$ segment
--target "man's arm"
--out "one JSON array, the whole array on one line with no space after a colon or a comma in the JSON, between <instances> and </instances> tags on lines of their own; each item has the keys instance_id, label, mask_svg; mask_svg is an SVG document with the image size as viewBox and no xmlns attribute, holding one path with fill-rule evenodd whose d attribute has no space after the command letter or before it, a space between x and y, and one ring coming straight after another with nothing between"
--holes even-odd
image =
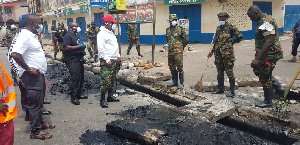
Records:
<instances>
[{"instance_id":1,"label":"man's arm","mask_svg":"<svg viewBox=\"0 0 300 145\"><path fill-rule=\"evenodd\" d=\"M275 39L275 35L271 34L273 35L269 35L265 36L265 43L264 43L262 48L260 52L259 50L259 52L255 57L256 60L261 60L264 55L266 54L273 43Z\"/></svg>"},{"instance_id":2,"label":"man's arm","mask_svg":"<svg viewBox=\"0 0 300 145\"><path fill-rule=\"evenodd\" d=\"M22 55L18 53L14 52L11 54L11 55L18 65L22 67L24 69L31 74L35 75L39 75L40 74L39 70L30 68L25 62Z\"/></svg>"},{"instance_id":3,"label":"man's arm","mask_svg":"<svg viewBox=\"0 0 300 145\"><path fill-rule=\"evenodd\" d=\"M106 63L110 62L110 60L105 51L105 40L104 40L105 38L104 37L106 36L102 36L104 35L99 33L97 36L97 40L98 52L99 53L102 58L103 56L103 58L106 62Z\"/></svg>"},{"instance_id":4,"label":"man's arm","mask_svg":"<svg viewBox=\"0 0 300 145\"><path fill-rule=\"evenodd\" d=\"M243 39L243 35L241 33L238 29L239 28L237 28L234 26L232 27L233 35L237 37L235 38L237 39L233 40L232 44L238 43Z\"/></svg>"},{"instance_id":5,"label":"man's arm","mask_svg":"<svg viewBox=\"0 0 300 145\"><path fill-rule=\"evenodd\" d=\"M79 48L79 46L69 46L71 45L72 37L71 39L70 35L68 35L64 37L63 40L63 46L64 50L72 51L73 50L78 50Z\"/></svg>"}]
</instances>

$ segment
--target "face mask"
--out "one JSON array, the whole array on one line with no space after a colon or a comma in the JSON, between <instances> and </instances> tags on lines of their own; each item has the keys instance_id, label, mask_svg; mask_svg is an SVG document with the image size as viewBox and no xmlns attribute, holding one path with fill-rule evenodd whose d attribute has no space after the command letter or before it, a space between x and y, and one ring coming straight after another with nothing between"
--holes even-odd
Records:
<instances>
[{"instance_id":1,"label":"face mask","mask_svg":"<svg viewBox=\"0 0 300 145\"><path fill-rule=\"evenodd\" d=\"M116 28L116 24L113 24L112 26L112 30L115 30Z\"/></svg>"},{"instance_id":2,"label":"face mask","mask_svg":"<svg viewBox=\"0 0 300 145\"><path fill-rule=\"evenodd\" d=\"M219 21L220 25L225 25L226 21Z\"/></svg>"},{"instance_id":3,"label":"face mask","mask_svg":"<svg viewBox=\"0 0 300 145\"><path fill-rule=\"evenodd\" d=\"M77 33L81 32L81 28L79 27L77 27Z\"/></svg>"},{"instance_id":4,"label":"face mask","mask_svg":"<svg viewBox=\"0 0 300 145\"><path fill-rule=\"evenodd\" d=\"M11 25L11 29L15 29L15 25L13 25L15 24Z\"/></svg>"},{"instance_id":5,"label":"face mask","mask_svg":"<svg viewBox=\"0 0 300 145\"><path fill-rule=\"evenodd\" d=\"M172 26L176 26L177 25L177 21L175 20L176 21L172 21L171 24Z\"/></svg>"},{"instance_id":6,"label":"face mask","mask_svg":"<svg viewBox=\"0 0 300 145\"><path fill-rule=\"evenodd\" d=\"M41 24L37 25L40 27L37 29L38 34L41 34L43 30L43 25Z\"/></svg>"}]
</instances>

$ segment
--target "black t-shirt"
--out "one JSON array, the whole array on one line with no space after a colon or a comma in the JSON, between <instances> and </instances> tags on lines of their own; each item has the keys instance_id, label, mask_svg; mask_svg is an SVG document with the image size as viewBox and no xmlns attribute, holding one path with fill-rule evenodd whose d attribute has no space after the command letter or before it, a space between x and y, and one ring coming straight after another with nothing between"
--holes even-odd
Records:
<instances>
[{"instance_id":1,"label":"black t-shirt","mask_svg":"<svg viewBox=\"0 0 300 145\"><path fill-rule=\"evenodd\" d=\"M65 48L67 46L77 46L82 43L78 36L76 36L76 34L70 32L66 32L68 33L64 36L63 41L63 48ZM86 54L85 51L75 50L64 50L63 53L66 56L77 56L82 57Z\"/></svg>"},{"instance_id":2,"label":"black t-shirt","mask_svg":"<svg viewBox=\"0 0 300 145\"><path fill-rule=\"evenodd\" d=\"M55 38L56 37L58 42L63 42L63 39L66 33L68 32L66 28L61 28L57 29L57 30L55 34Z\"/></svg>"}]
</instances>

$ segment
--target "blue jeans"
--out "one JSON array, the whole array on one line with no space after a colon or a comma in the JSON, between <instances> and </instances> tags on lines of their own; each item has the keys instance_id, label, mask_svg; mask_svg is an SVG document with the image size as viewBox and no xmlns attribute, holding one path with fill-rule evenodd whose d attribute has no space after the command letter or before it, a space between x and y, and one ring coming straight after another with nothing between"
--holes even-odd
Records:
<instances>
[{"instance_id":1,"label":"blue jeans","mask_svg":"<svg viewBox=\"0 0 300 145\"><path fill-rule=\"evenodd\" d=\"M294 56L298 55L297 54L297 50L299 46L300 42L300 34L297 34L295 40L293 41L292 50L291 54Z\"/></svg>"}]
</instances>

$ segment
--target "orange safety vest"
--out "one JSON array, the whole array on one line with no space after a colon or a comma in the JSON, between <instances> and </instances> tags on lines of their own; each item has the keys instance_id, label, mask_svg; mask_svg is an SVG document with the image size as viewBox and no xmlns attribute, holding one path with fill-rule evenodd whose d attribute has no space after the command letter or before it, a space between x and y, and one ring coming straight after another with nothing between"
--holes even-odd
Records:
<instances>
[{"instance_id":1,"label":"orange safety vest","mask_svg":"<svg viewBox=\"0 0 300 145\"><path fill-rule=\"evenodd\" d=\"M6 117L4 117L3 113L0 112L0 123L4 123L11 120L16 117L17 117L17 112L16 97L16 93L12 82L10 77L9 76L7 72L3 66L1 62L0 63L0 77L1 75L0 82L0 101L5 101L9 108L7 113L6 111Z\"/></svg>"}]
</instances>

